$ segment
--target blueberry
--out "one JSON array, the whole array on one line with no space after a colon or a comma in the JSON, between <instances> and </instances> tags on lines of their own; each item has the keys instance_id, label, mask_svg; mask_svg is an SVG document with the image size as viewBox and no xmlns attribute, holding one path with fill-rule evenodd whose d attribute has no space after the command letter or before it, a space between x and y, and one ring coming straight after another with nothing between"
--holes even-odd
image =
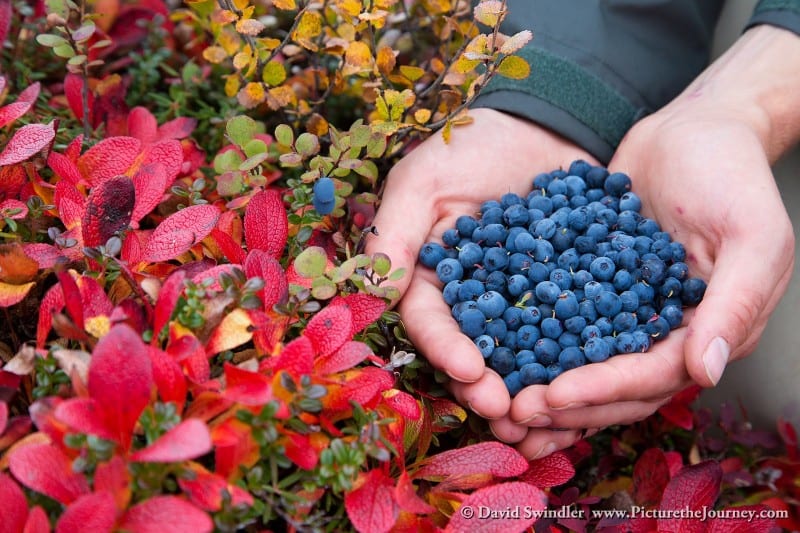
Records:
<instances>
[{"instance_id":1,"label":"blueberry","mask_svg":"<svg viewBox=\"0 0 800 533\"><path fill-rule=\"evenodd\" d=\"M668 267L667 272L667 276L675 278L679 280L679 281L683 281L687 279L689 270L685 262L678 261L673 263Z\"/></svg>"},{"instance_id":2,"label":"blueberry","mask_svg":"<svg viewBox=\"0 0 800 533\"><path fill-rule=\"evenodd\" d=\"M556 362L561 349L557 341L551 338L543 337L536 342L533 350L539 363L546 365Z\"/></svg>"},{"instance_id":3,"label":"blueberry","mask_svg":"<svg viewBox=\"0 0 800 533\"><path fill-rule=\"evenodd\" d=\"M572 277L573 282L573 286L578 289L584 289L585 285L593 280L592 275L586 270L581 269L575 272Z\"/></svg>"},{"instance_id":4,"label":"blueberry","mask_svg":"<svg viewBox=\"0 0 800 533\"><path fill-rule=\"evenodd\" d=\"M483 263L485 268L490 272L498 271L507 267L509 258L508 253L504 248L496 247L486 249L483 258Z\"/></svg>"},{"instance_id":5,"label":"blueberry","mask_svg":"<svg viewBox=\"0 0 800 533\"><path fill-rule=\"evenodd\" d=\"M616 226L618 217L617 211L610 208L606 208L597 213L596 218L597 221L607 226L608 227L612 227Z\"/></svg>"},{"instance_id":6,"label":"blueberry","mask_svg":"<svg viewBox=\"0 0 800 533\"><path fill-rule=\"evenodd\" d=\"M593 336L586 341L583 347L584 352L583 353L587 360L594 363L605 361L612 354L608 344L603 337Z\"/></svg>"},{"instance_id":7,"label":"blueberry","mask_svg":"<svg viewBox=\"0 0 800 533\"><path fill-rule=\"evenodd\" d=\"M548 281L550 271L545 263L537 262L532 263L527 273L529 281L533 284L537 284L543 281Z\"/></svg>"},{"instance_id":8,"label":"blueberry","mask_svg":"<svg viewBox=\"0 0 800 533\"><path fill-rule=\"evenodd\" d=\"M570 228L559 228L551 241L556 252L562 252L574 246L574 242L577 235L576 231Z\"/></svg>"},{"instance_id":9,"label":"blueberry","mask_svg":"<svg viewBox=\"0 0 800 533\"><path fill-rule=\"evenodd\" d=\"M602 338L602 334L599 327L593 324L589 324L591 325L587 325L581 333L581 338L585 343L591 339L596 338Z\"/></svg>"},{"instance_id":10,"label":"blueberry","mask_svg":"<svg viewBox=\"0 0 800 533\"><path fill-rule=\"evenodd\" d=\"M454 305L460 301L458 294L460 287L463 283L461 279L448 282L445 286L443 290L443 294L445 302L450 306Z\"/></svg>"},{"instance_id":11,"label":"blueberry","mask_svg":"<svg viewBox=\"0 0 800 533\"><path fill-rule=\"evenodd\" d=\"M656 340L660 340L667 337L670 331L670 325L666 318L659 315L654 315L645 325L645 332L651 337Z\"/></svg>"},{"instance_id":12,"label":"blueberry","mask_svg":"<svg viewBox=\"0 0 800 533\"><path fill-rule=\"evenodd\" d=\"M520 379L520 373L515 370L503 377L504 383L508 391L510 396L514 396L522 390L523 386Z\"/></svg>"},{"instance_id":13,"label":"blueberry","mask_svg":"<svg viewBox=\"0 0 800 533\"><path fill-rule=\"evenodd\" d=\"M507 278L506 274L499 270L497 271L492 271L488 273L487 278L485 282L485 286L487 291L493 291L501 293L501 294L505 292L507 287Z\"/></svg>"},{"instance_id":14,"label":"blueberry","mask_svg":"<svg viewBox=\"0 0 800 533\"><path fill-rule=\"evenodd\" d=\"M504 212L503 219L506 224L510 226L525 226L529 221L529 213L526 205L519 204L515 204L508 207Z\"/></svg>"},{"instance_id":15,"label":"blueberry","mask_svg":"<svg viewBox=\"0 0 800 533\"><path fill-rule=\"evenodd\" d=\"M651 286L659 284L663 282L666 276L666 267L665 262L658 258L646 259L642 261L641 272L642 280Z\"/></svg>"},{"instance_id":16,"label":"blueberry","mask_svg":"<svg viewBox=\"0 0 800 533\"><path fill-rule=\"evenodd\" d=\"M457 246L461 239L461 237L456 229L452 228L445 231L442 236L442 240L444 244L448 246L453 247Z\"/></svg>"},{"instance_id":17,"label":"blueberry","mask_svg":"<svg viewBox=\"0 0 800 533\"><path fill-rule=\"evenodd\" d=\"M521 320L523 324L530 325L535 325L539 323L541 319L541 314L538 308L534 306L528 306L523 309L521 315Z\"/></svg>"},{"instance_id":18,"label":"blueberry","mask_svg":"<svg viewBox=\"0 0 800 533\"><path fill-rule=\"evenodd\" d=\"M458 322L461 330L464 334L473 339L483 335L486 330L486 317L479 309L466 309L458 316Z\"/></svg>"},{"instance_id":19,"label":"blueberry","mask_svg":"<svg viewBox=\"0 0 800 533\"><path fill-rule=\"evenodd\" d=\"M682 322L683 316L683 312L681 308L677 306L673 305L666 305L659 313L661 317L665 318L669 325L672 330L679 327Z\"/></svg>"},{"instance_id":20,"label":"blueberry","mask_svg":"<svg viewBox=\"0 0 800 533\"><path fill-rule=\"evenodd\" d=\"M508 329L516 331L523 325L521 317L523 312L521 308L515 306L511 306L506 308L502 316L503 321L506 323Z\"/></svg>"},{"instance_id":21,"label":"blueberry","mask_svg":"<svg viewBox=\"0 0 800 533\"><path fill-rule=\"evenodd\" d=\"M549 280L554 283L562 290L569 290L572 286L572 277L570 273L566 270L559 268L557 268L550 272Z\"/></svg>"},{"instance_id":22,"label":"blueberry","mask_svg":"<svg viewBox=\"0 0 800 533\"><path fill-rule=\"evenodd\" d=\"M489 209L496 208L501 208L501 204L498 201L494 200L489 200L482 203L480 209L481 215L485 214Z\"/></svg>"},{"instance_id":23,"label":"blueberry","mask_svg":"<svg viewBox=\"0 0 800 533\"><path fill-rule=\"evenodd\" d=\"M483 249L477 244L473 242L466 243L458 251L458 259L463 268L470 268L482 262L484 255Z\"/></svg>"},{"instance_id":24,"label":"blueberry","mask_svg":"<svg viewBox=\"0 0 800 533\"><path fill-rule=\"evenodd\" d=\"M634 340L636 352L646 352L651 346L653 341L649 335L645 331L641 329L636 329L632 334Z\"/></svg>"},{"instance_id":25,"label":"blueberry","mask_svg":"<svg viewBox=\"0 0 800 533\"><path fill-rule=\"evenodd\" d=\"M626 270L620 270L615 273L612 283L616 291L621 292L628 290L632 285L634 283L634 279L630 272Z\"/></svg>"},{"instance_id":26,"label":"blueberry","mask_svg":"<svg viewBox=\"0 0 800 533\"><path fill-rule=\"evenodd\" d=\"M495 348L495 343L493 338L487 335L483 334L475 338L474 341L475 344L484 358L488 358L492 353Z\"/></svg>"},{"instance_id":27,"label":"blueberry","mask_svg":"<svg viewBox=\"0 0 800 533\"><path fill-rule=\"evenodd\" d=\"M609 232L608 228L605 224L597 223L596 222L589 225L585 232L585 236L591 237L595 239L595 242L603 241L607 237Z\"/></svg>"},{"instance_id":28,"label":"blueberry","mask_svg":"<svg viewBox=\"0 0 800 533\"><path fill-rule=\"evenodd\" d=\"M587 321L583 316L577 315L568 318L564 320L564 326L568 333L580 334L587 326Z\"/></svg>"},{"instance_id":29,"label":"blueberry","mask_svg":"<svg viewBox=\"0 0 800 533\"><path fill-rule=\"evenodd\" d=\"M462 301L454 305L451 310L451 315L458 321L459 318L462 312L468 309L477 309L476 303L473 301Z\"/></svg>"},{"instance_id":30,"label":"blueberry","mask_svg":"<svg viewBox=\"0 0 800 533\"><path fill-rule=\"evenodd\" d=\"M530 268L534 261L530 256L523 253L513 253L508 258L508 262L507 269L510 274L526 274Z\"/></svg>"},{"instance_id":31,"label":"blueberry","mask_svg":"<svg viewBox=\"0 0 800 533\"><path fill-rule=\"evenodd\" d=\"M666 277L661 285L659 286L658 293L665 298L679 297L682 289L682 285L680 281L673 277Z\"/></svg>"},{"instance_id":32,"label":"blueberry","mask_svg":"<svg viewBox=\"0 0 800 533\"><path fill-rule=\"evenodd\" d=\"M689 278L682 283L681 299L684 304L688 306L695 306L700 303L704 295L707 285L702 279L696 278Z\"/></svg>"},{"instance_id":33,"label":"blueberry","mask_svg":"<svg viewBox=\"0 0 800 533\"><path fill-rule=\"evenodd\" d=\"M551 339L557 339L563 332L563 326L560 320L553 318L550 317L542 319L540 327L542 335Z\"/></svg>"},{"instance_id":34,"label":"blueberry","mask_svg":"<svg viewBox=\"0 0 800 533\"><path fill-rule=\"evenodd\" d=\"M565 195L567 192L567 186L565 181L560 179L553 179L547 188L547 194L552 197L556 195Z\"/></svg>"},{"instance_id":35,"label":"blueberry","mask_svg":"<svg viewBox=\"0 0 800 533\"><path fill-rule=\"evenodd\" d=\"M593 236L585 235L580 235L575 238L574 245L575 249L579 254L592 253L596 250L597 245L597 241Z\"/></svg>"},{"instance_id":36,"label":"blueberry","mask_svg":"<svg viewBox=\"0 0 800 533\"><path fill-rule=\"evenodd\" d=\"M556 317L562 320L578 315L579 309L579 303L573 292L568 290L561 293L554 305Z\"/></svg>"},{"instance_id":37,"label":"blueberry","mask_svg":"<svg viewBox=\"0 0 800 533\"><path fill-rule=\"evenodd\" d=\"M608 318L612 318L620 312L622 308L622 303L619 295L615 292L603 290L595 299L595 306L599 314Z\"/></svg>"},{"instance_id":38,"label":"blueberry","mask_svg":"<svg viewBox=\"0 0 800 533\"><path fill-rule=\"evenodd\" d=\"M521 367L519 371L521 383L525 386L540 384L544 384L548 382L548 373L546 369L542 364L534 362L535 363L529 363Z\"/></svg>"},{"instance_id":39,"label":"blueberry","mask_svg":"<svg viewBox=\"0 0 800 533\"><path fill-rule=\"evenodd\" d=\"M574 177L585 178L590 171L592 170L593 166L589 163L583 160L574 160L570 165L568 169L568 174L571 175L564 179L569 182L570 177ZM581 183L585 180L581 179Z\"/></svg>"},{"instance_id":40,"label":"blueberry","mask_svg":"<svg viewBox=\"0 0 800 533\"><path fill-rule=\"evenodd\" d=\"M586 298L590 300L594 300L601 293L603 289L602 285L597 281L592 280L584 284L584 290Z\"/></svg>"},{"instance_id":41,"label":"blueberry","mask_svg":"<svg viewBox=\"0 0 800 533\"><path fill-rule=\"evenodd\" d=\"M502 225L503 221L503 217L504 209L500 206L492 207L483 212L481 219L481 223L484 227L495 224Z\"/></svg>"},{"instance_id":42,"label":"blueberry","mask_svg":"<svg viewBox=\"0 0 800 533\"><path fill-rule=\"evenodd\" d=\"M621 211L617 218L616 229L623 232L627 234L634 234L641 218L635 211Z\"/></svg>"},{"instance_id":43,"label":"blueberry","mask_svg":"<svg viewBox=\"0 0 800 533\"><path fill-rule=\"evenodd\" d=\"M546 189L552 180L552 176L548 173L540 173L535 176L533 180L533 189Z\"/></svg>"},{"instance_id":44,"label":"blueberry","mask_svg":"<svg viewBox=\"0 0 800 533\"><path fill-rule=\"evenodd\" d=\"M685 261L686 257L686 251L684 246L680 243L676 242L672 242L670 245L672 249L672 260L676 262L681 262Z\"/></svg>"},{"instance_id":45,"label":"blueberry","mask_svg":"<svg viewBox=\"0 0 800 533\"><path fill-rule=\"evenodd\" d=\"M605 167L596 166L589 169L584 176L588 186L592 188L602 188L609 174L608 170Z\"/></svg>"},{"instance_id":46,"label":"blueberry","mask_svg":"<svg viewBox=\"0 0 800 533\"><path fill-rule=\"evenodd\" d=\"M626 290L619 294L622 305L622 311L631 312L635 312L639 307L639 301L638 294L631 290Z\"/></svg>"},{"instance_id":47,"label":"blueberry","mask_svg":"<svg viewBox=\"0 0 800 533\"><path fill-rule=\"evenodd\" d=\"M485 288L484 283L474 279L470 279L462 281L463 282L458 289L458 298L461 302L475 300L485 292Z\"/></svg>"},{"instance_id":48,"label":"blueberry","mask_svg":"<svg viewBox=\"0 0 800 533\"><path fill-rule=\"evenodd\" d=\"M640 266L640 254L633 248L625 248L627 249L620 250L615 259L617 266L628 271L632 271Z\"/></svg>"},{"instance_id":49,"label":"blueberry","mask_svg":"<svg viewBox=\"0 0 800 533\"><path fill-rule=\"evenodd\" d=\"M504 320L500 319L494 319L486 322L485 333L495 339L503 340L508 332L507 326Z\"/></svg>"},{"instance_id":50,"label":"blueberry","mask_svg":"<svg viewBox=\"0 0 800 533\"><path fill-rule=\"evenodd\" d=\"M639 197L634 193L629 191L623 194L620 198L619 207L620 211L624 211L628 210L637 212L641 210L642 203Z\"/></svg>"},{"instance_id":51,"label":"blueberry","mask_svg":"<svg viewBox=\"0 0 800 533\"><path fill-rule=\"evenodd\" d=\"M501 223L491 223L484 226L486 245L490 246L501 245L504 243L508 235L508 229Z\"/></svg>"},{"instance_id":52,"label":"blueberry","mask_svg":"<svg viewBox=\"0 0 800 533\"><path fill-rule=\"evenodd\" d=\"M461 279L465 271L457 259L447 258L438 263L436 267L437 276L442 283L447 283L454 280Z\"/></svg>"},{"instance_id":53,"label":"blueberry","mask_svg":"<svg viewBox=\"0 0 800 533\"><path fill-rule=\"evenodd\" d=\"M571 211L568 216L568 226L572 229L579 232L587 229L591 221L590 219L589 210L585 207L580 207Z\"/></svg>"},{"instance_id":54,"label":"blueberry","mask_svg":"<svg viewBox=\"0 0 800 533\"><path fill-rule=\"evenodd\" d=\"M633 332L636 328L638 321L635 313L622 311L613 318L612 323L614 331L618 334L624 332Z\"/></svg>"},{"instance_id":55,"label":"blueberry","mask_svg":"<svg viewBox=\"0 0 800 533\"><path fill-rule=\"evenodd\" d=\"M546 217L551 214L553 210L553 205L552 201L550 197L539 194L531 194L528 198L528 209L537 209L543 212Z\"/></svg>"},{"instance_id":56,"label":"blueberry","mask_svg":"<svg viewBox=\"0 0 800 533\"><path fill-rule=\"evenodd\" d=\"M626 192L631 190L632 184L631 179L625 174L621 172L616 172L608 175L603 184L603 187L607 194L619 197L623 195Z\"/></svg>"},{"instance_id":57,"label":"blueberry","mask_svg":"<svg viewBox=\"0 0 800 533\"><path fill-rule=\"evenodd\" d=\"M558 358L559 364L565 371L582 366L587 363L583 353L579 347L572 346L563 349Z\"/></svg>"},{"instance_id":58,"label":"blueberry","mask_svg":"<svg viewBox=\"0 0 800 533\"><path fill-rule=\"evenodd\" d=\"M653 234L660 231L660 227L657 222L651 219L643 219L637 226L636 232L640 235L648 236L652 237Z\"/></svg>"},{"instance_id":59,"label":"blueberry","mask_svg":"<svg viewBox=\"0 0 800 533\"><path fill-rule=\"evenodd\" d=\"M634 353L636 350L636 343L632 334L627 332L623 332L616 336L615 346L617 353Z\"/></svg>"},{"instance_id":60,"label":"blueberry","mask_svg":"<svg viewBox=\"0 0 800 533\"><path fill-rule=\"evenodd\" d=\"M326 215L333 211L335 204L335 183L328 177L323 176L314 183L313 190L313 195L312 202L314 207L320 215Z\"/></svg>"},{"instance_id":61,"label":"blueberry","mask_svg":"<svg viewBox=\"0 0 800 533\"><path fill-rule=\"evenodd\" d=\"M444 248L438 243L427 243L420 248L419 259L420 263L429 268L435 268L439 262L447 257L447 254Z\"/></svg>"},{"instance_id":62,"label":"blueberry","mask_svg":"<svg viewBox=\"0 0 800 533\"><path fill-rule=\"evenodd\" d=\"M581 343L581 340L579 335L565 331L565 332L561 334L557 340L558 344L563 349L570 347L579 347Z\"/></svg>"},{"instance_id":63,"label":"blueberry","mask_svg":"<svg viewBox=\"0 0 800 533\"><path fill-rule=\"evenodd\" d=\"M515 370L515 356L513 350L507 347L499 346L494 349L489 359L489 365L502 376L510 373Z\"/></svg>"},{"instance_id":64,"label":"blueberry","mask_svg":"<svg viewBox=\"0 0 800 533\"><path fill-rule=\"evenodd\" d=\"M553 237L556 231L557 226L553 219L549 218L545 218L537 222L534 231L532 232L533 236L538 238L545 239L549 239Z\"/></svg>"},{"instance_id":65,"label":"blueberry","mask_svg":"<svg viewBox=\"0 0 800 533\"><path fill-rule=\"evenodd\" d=\"M520 349L516 354L515 361L516 367L518 370L524 365L537 362L535 354L532 350L528 349Z\"/></svg>"},{"instance_id":66,"label":"blueberry","mask_svg":"<svg viewBox=\"0 0 800 533\"><path fill-rule=\"evenodd\" d=\"M518 253L528 253L534 251L536 247L536 240L534 236L527 232L523 232L518 234L514 240L514 247Z\"/></svg>"},{"instance_id":67,"label":"blueberry","mask_svg":"<svg viewBox=\"0 0 800 533\"><path fill-rule=\"evenodd\" d=\"M462 215L457 218L456 223L456 228L459 234L463 237L467 238L471 238L474 231L479 225L478 221L471 216L467 215Z\"/></svg>"},{"instance_id":68,"label":"blueberry","mask_svg":"<svg viewBox=\"0 0 800 533\"><path fill-rule=\"evenodd\" d=\"M488 319L492 319L501 317L508 306L508 303L500 293L495 291L488 291L481 295L477 300L477 304L478 308Z\"/></svg>"},{"instance_id":69,"label":"blueberry","mask_svg":"<svg viewBox=\"0 0 800 533\"><path fill-rule=\"evenodd\" d=\"M637 319L639 323L646 323L651 317L657 313L655 308L649 305L645 304L640 306L636 311Z\"/></svg>"},{"instance_id":70,"label":"blueberry","mask_svg":"<svg viewBox=\"0 0 800 533\"><path fill-rule=\"evenodd\" d=\"M558 285L551 281L544 281L537 284L535 288L535 293L540 302L550 304L554 304L562 291Z\"/></svg>"},{"instance_id":71,"label":"blueberry","mask_svg":"<svg viewBox=\"0 0 800 533\"><path fill-rule=\"evenodd\" d=\"M655 295L655 291L653 287L645 282L641 281L634 284L630 289L635 292L639 298L640 305L644 304L653 303Z\"/></svg>"},{"instance_id":72,"label":"blueberry","mask_svg":"<svg viewBox=\"0 0 800 533\"><path fill-rule=\"evenodd\" d=\"M518 350L517 341L517 332L512 330L508 330L506 334L503 338L500 344L514 351Z\"/></svg>"},{"instance_id":73,"label":"blueberry","mask_svg":"<svg viewBox=\"0 0 800 533\"><path fill-rule=\"evenodd\" d=\"M593 300L588 299L588 295L585 300L581 301L579 304L579 315L587 320L588 323L594 323L598 318L598 314Z\"/></svg>"},{"instance_id":74,"label":"blueberry","mask_svg":"<svg viewBox=\"0 0 800 533\"><path fill-rule=\"evenodd\" d=\"M591 264L589 270L595 280L602 281L610 281L613 277L616 271L616 268L613 261L606 257L597 257Z\"/></svg>"},{"instance_id":75,"label":"blueberry","mask_svg":"<svg viewBox=\"0 0 800 533\"><path fill-rule=\"evenodd\" d=\"M580 260L580 255L576 249L577 248L569 248L561 253L557 259L556 263L559 269L560 268L571 272L577 270Z\"/></svg>"}]
</instances>

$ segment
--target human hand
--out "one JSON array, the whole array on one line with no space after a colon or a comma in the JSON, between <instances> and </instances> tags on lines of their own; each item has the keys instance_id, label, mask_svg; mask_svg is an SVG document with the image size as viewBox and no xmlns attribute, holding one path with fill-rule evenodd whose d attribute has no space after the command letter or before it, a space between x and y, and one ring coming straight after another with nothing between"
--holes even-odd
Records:
<instances>
[{"instance_id":1,"label":"human hand","mask_svg":"<svg viewBox=\"0 0 800 533\"><path fill-rule=\"evenodd\" d=\"M644 215L655 219L678 241L685 245L691 275L709 281L704 299L694 312L687 313L683 325L643 354L618 355L605 362L581 367L565 373L548 386L528 387L514 398L509 416L515 423L529 423L534 414L554 427L573 428L593 428L643 419L691 381L708 388L718 382L727 363L749 354L754 349L772 311L785 291L793 269L794 241L791 224L774 181L766 152L757 131L733 111L700 100L681 99L636 125L626 136L610 164L610 169L628 173L633 181L633 190L642 198ZM529 432L518 447L530 454L542 447L546 434Z\"/></svg>"},{"instance_id":2,"label":"human hand","mask_svg":"<svg viewBox=\"0 0 800 533\"><path fill-rule=\"evenodd\" d=\"M374 220L379 235L370 238L367 244L367 253L383 252L390 256L394 268L407 268L407 275L396 284L404 296L398 306L410 339L431 364L447 373L453 380L452 389L458 399L480 415L506 427L511 399L500 376L485 366L483 357L470 339L461 332L442 296L442 286L432 269L415 268L420 247L427 241L441 241L442 232L453 227L458 216L477 213L482 202L512 191L524 196L531 190L532 180L536 173L561 167L565 168L576 159L593 160L588 153L553 133L527 121L488 108L470 111L475 123L455 130L449 144L445 144L440 135L432 136L400 161L389 174L381 205ZM525 435L528 428L520 426L503 431L498 437L513 441Z\"/></svg>"}]
</instances>

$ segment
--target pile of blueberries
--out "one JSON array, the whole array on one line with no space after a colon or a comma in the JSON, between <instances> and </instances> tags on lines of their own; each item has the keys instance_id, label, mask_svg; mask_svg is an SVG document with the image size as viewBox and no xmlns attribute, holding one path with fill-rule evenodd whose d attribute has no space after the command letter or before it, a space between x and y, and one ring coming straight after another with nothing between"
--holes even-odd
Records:
<instances>
[{"instance_id":1,"label":"pile of blueberries","mask_svg":"<svg viewBox=\"0 0 800 533\"><path fill-rule=\"evenodd\" d=\"M684 246L673 240L654 220L641 216L641 200L631 189L631 179L622 172L610 173L606 169L578 159L567 169L538 174L526 199L512 192L482 204L479 218L463 215L442 236L443 245L432 241L423 245L419 257L421 264L434 269L444 286L443 295L463 333L472 339L490 367L502 376L512 397L525 386L549 383L564 371L624 353L644 352L682 323L683 308L700 303L707 283L689 275Z\"/></svg>"}]
</instances>

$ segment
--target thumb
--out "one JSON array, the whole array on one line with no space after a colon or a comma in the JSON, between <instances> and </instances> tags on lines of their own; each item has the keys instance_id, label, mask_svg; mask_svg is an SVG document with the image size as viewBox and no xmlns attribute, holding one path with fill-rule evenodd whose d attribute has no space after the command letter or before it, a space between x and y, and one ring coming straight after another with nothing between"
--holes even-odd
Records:
<instances>
[{"instance_id":1,"label":"thumb","mask_svg":"<svg viewBox=\"0 0 800 533\"><path fill-rule=\"evenodd\" d=\"M762 239L758 242L726 242L717 257L709 283L702 301L690 321L684 348L687 371L694 381L703 387L714 387L719 381L731 357L743 355L754 348L756 342L765 328L769 313L777 304L791 274L791 260L786 261L785 248L777 247L768 239Z\"/></svg>"}]
</instances>

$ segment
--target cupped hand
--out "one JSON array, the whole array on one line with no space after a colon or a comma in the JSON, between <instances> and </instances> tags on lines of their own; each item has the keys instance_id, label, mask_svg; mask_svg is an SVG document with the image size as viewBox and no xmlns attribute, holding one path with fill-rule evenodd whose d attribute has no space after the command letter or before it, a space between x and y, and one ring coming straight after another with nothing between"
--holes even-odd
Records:
<instances>
[{"instance_id":1,"label":"cupped hand","mask_svg":"<svg viewBox=\"0 0 800 533\"><path fill-rule=\"evenodd\" d=\"M440 242L444 231L455 226L456 218L466 214L477 215L481 203L509 192L525 195L531 190L533 177L538 173L566 167L576 159L593 160L589 154L563 138L528 121L489 109L477 109L470 112L474 123L454 130L449 144L445 144L440 134L432 136L402 159L389 173L382 201L374 221L378 234L369 238L367 245L367 253L384 252L391 258L393 268L405 268L408 274L396 284L403 296L398 306L408 334L420 352L436 367L447 373L452 378L455 395L471 409L485 418L507 420L511 399L500 377L485 366L483 357L470 339L461 332L442 296L442 285L433 270L417 265L418 253L423 244L430 241ZM528 431L521 425L516 432Z\"/></svg>"},{"instance_id":2,"label":"cupped hand","mask_svg":"<svg viewBox=\"0 0 800 533\"><path fill-rule=\"evenodd\" d=\"M633 180L633 189L643 201L645 215L656 219L664 230L686 246L690 276L703 278L709 283L703 300L693 312L686 313L683 324L646 353L623 355L566 372L547 387L528 387L515 397L509 414L512 422L522 424L548 423L549 427L574 428L594 428L639 420L649 415L674 394L692 382L708 388L717 384L727 364L749 354L755 347L770 316L787 287L793 269L794 241L792 227L771 172L767 152L755 130L733 113L697 102L677 101L636 125L626 136L610 164L610 170L627 172ZM530 430L518 445L530 454L540 449L547 435ZM511 424L502 425L509 435L520 432Z\"/></svg>"}]
</instances>

